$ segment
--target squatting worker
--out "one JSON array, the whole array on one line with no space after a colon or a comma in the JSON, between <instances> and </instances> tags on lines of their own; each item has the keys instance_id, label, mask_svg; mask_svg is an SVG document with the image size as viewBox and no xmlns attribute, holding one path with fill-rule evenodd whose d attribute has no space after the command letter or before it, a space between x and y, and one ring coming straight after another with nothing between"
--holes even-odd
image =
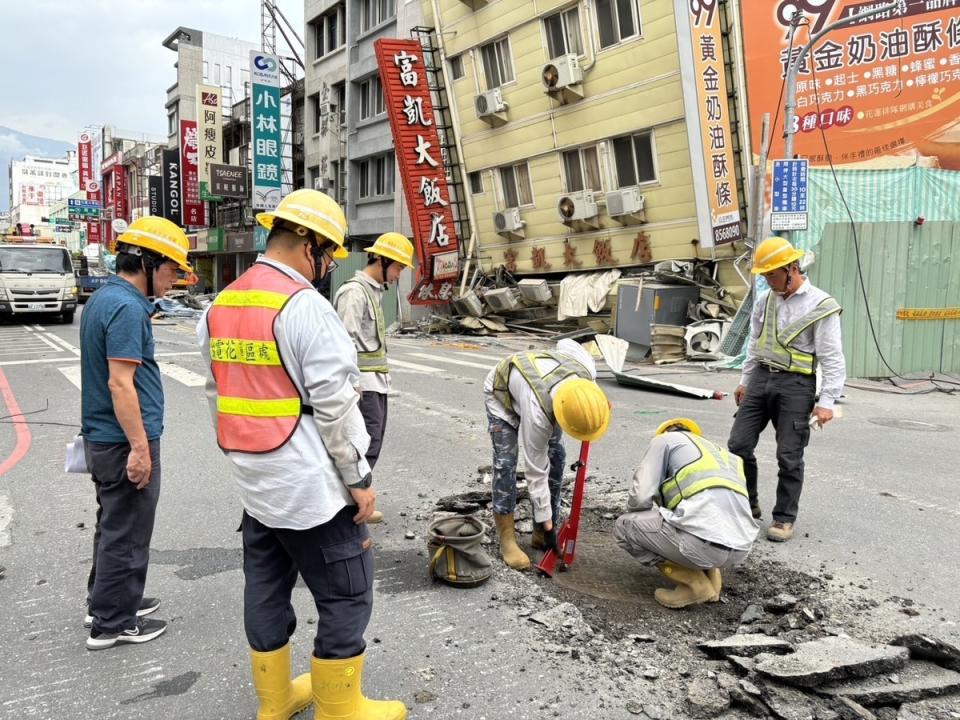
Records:
<instances>
[{"instance_id":1,"label":"squatting worker","mask_svg":"<svg viewBox=\"0 0 960 720\"><path fill-rule=\"evenodd\" d=\"M135 220L117 240L116 273L90 298L82 314L80 331L82 396L82 434L85 438L87 461L96 489L97 509L93 548L93 560L88 582L86 626L91 628L86 644L89 650L107 649L118 644L142 643L160 636L166 629L166 622L142 617L156 610L161 601L143 595L161 480L160 440L163 429L164 397L159 369L154 356L154 341L150 317L154 313L153 296L161 297L174 286L178 271L191 272L187 259L189 243L183 230L164 218L146 217Z\"/></svg>"},{"instance_id":2,"label":"squatting worker","mask_svg":"<svg viewBox=\"0 0 960 720\"><path fill-rule=\"evenodd\" d=\"M801 272L799 261L803 254L783 238L770 237L757 246L752 272L763 276L770 288L757 299L751 319L751 333L740 383L734 396L738 409L728 442L728 449L743 459L751 508L755 519L762 517L758 494L758 467L754 452L763 430L770 421L775 428L779 471L773 521L767 530L767 539L782 543L793 536L804 476L804 450L808 443L813 422L822 427L833 418L833 407L841 395L845 379L845 364L841 342L840 305L827 293L813 285ZM818 364L823 373L819 399L815 399L816 387L815 371Z\"/></svg>"},{"instance_id":3,"label":"squatting worker","mask_svg":"<svg viewBox=\"0 0 960 720\"><path fill-rule=\"evenodd\" d=\"M493 449L492 503L502 558L512 569L523 570L530 566L529 557L517 546L514 519L517 491L518 441L523 447L525 476L537 526L532 543L535 548L558 548L556 535L560 520L560 506L565 457L562 435L564 431L576 440L591 441L598 439L606 432L610 417L610 405L605 395L595 382L596 372L594 361L582 346L572 340L564 339L551 351L517 353L504 358L489 374L484 382L485 403Z\"/></svg>"},{"instance_id":4,"label":"squatting worker","mask_svg":"<svg viewBox=\"0 0 960 720\"><path fill-rule=\"evenodd\" d=\"M698 603L718 601L722 584L721 569L737 565L745 560L758 533L758 527L750 512L742 461L738 457L703 437L697 422L684 418L676 418L660 424L633 478L628 498L627 513L617 519L614 534L618 544L643 564L655 566L678 586L672 590L660 589L655 590L655 601L669 608L679 608Z\"/></svg>"},{"instance_id":5,"label":"squatting worker","mask_svg":"<svg viewBox=\"0 0 960 720\"><path fill-rule=\"evenodd\" d=\"M413 246L409 239L398 233L383 233L367 250L368 258L366 267L341 285L334 298L333 304L348 333L356 346L360 373L360 407L370 439L366 457L371 470L375 467L381 451L387 420L390 383L384 318L382 304L386 290L397 281L404 270L413 267ZM367 523L381 522L383 518L381 511L374 511Z\"/></svg>"},{"instance_id":6,"label":"squatting worker","mask_svg":"<svg viewBox=\"0 0 960 720\"><path fill-rule=\"evenodd\" d=\"M198 338L212 370L208 388L219 445L232 463L244 510L241 527L244 553L244 622L261 718L289 718L314 700L316 718L405 718L403 703L370 701L361 694L361 683L365 646L363 635L372 611L373 557L366 520L375 507L371 473L364 455L369 441L358 404L358 371L354 346L331 305L310 284L330 271L335 259L345 257L346 218L334 199L318 191L302 189L283 198L276 209L256 217L269 231L265 252L251 268L219 294L198 325ZM318 617L311 672L291 679L290 638L297 624L290 597L299 573L314 596Z\"/></svg>"}]
</instances>

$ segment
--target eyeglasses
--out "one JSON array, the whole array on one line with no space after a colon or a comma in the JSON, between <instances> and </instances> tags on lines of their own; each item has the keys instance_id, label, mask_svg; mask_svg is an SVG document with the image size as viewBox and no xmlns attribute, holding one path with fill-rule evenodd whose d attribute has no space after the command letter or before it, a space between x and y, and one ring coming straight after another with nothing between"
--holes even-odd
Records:
<instances>
[{"instance_id":1,"label":"eyeglasses","mask_svg":"<svg viewBox=\"0 0 960 720\"><path fill-rule=\"evenodd\" d=\"M338 268L338 263L334 259L333 254L336 250L326 250L324 254L328 260L328 264L326 272L328 275Z\"/></svg>"}]
</instances>

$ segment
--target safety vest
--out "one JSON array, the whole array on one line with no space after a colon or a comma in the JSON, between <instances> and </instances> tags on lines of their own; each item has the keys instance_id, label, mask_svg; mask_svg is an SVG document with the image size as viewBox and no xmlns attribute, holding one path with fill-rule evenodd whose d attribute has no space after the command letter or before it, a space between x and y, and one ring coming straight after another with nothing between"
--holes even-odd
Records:
<instances>
[{"instance_id":1,"label":"safety vest","mask_svg":"<svg viewBox=\"0 0 960 720\"><path fill-rule=\"evenodd\" d=\"M222 450L250 453L269 453L285 445L298 426L301 415L312 413L312 408L303 405L300 393L286 369L278 347L274 328L278 317L289 300L300 291L313 289L266 263L256 263L218 295L207 315L207 322L212 373L217 385L217 440Z\"/></svg>"},{"instance_id":2,"label":"safety vest","mask_svg":"<svg viewBox=\"0 0 960 720\"><path fill-rule=\"evenodd\" d=\"M344 285L355 284L360 286L369 304L373 308L377 334L378 348L373 351L358 351L358 367L361 372L389 373L387 358L384 317L380 303L374 296L364 281L355 278L345 281Z\"/></svg>"},{"instance_id":3,"label":"safety vest","mask_svg":"<svg viewBox=\"0 0 960 720\"><path fill-rule=\"evenodd\" d=\"M755 348L755 356L757 360L767 365L786 371L807 375L813 374L816 363L815 355L796 349L791 345L801 333L815 323L841 311L841 307L834 298L828 296L816 307L781 330L777 331L777 312L774 292L770 291L765 305L764 320Z\"/></svg>"},{"instance_id":4,"label":"safety vest","mask_svg":"<svg viewBox=\"0 0 960 720\"><path fill-rule=\"evenodd\" d=\"M695 444L700 452L700 458L683 467L674 475L661 483L660 490L663 507L672 510L683 500L707 489L722 488L729 490L748 498L741 457L730 453L724 448L691 433L682 433Z\"/></svg>"},{"instance_id":5,"label":"safety vest","mask_svg":"<svg viewBox=\"0 0 960 720\"><path fill-rule=\"evenodd\" d=\"M549 351L541 352L517 353L502 360L496 367L493 385L493 395L505 408L512 411L514 403L509 391L509 376L512 369L516 369L531 387L543 411L551 421L555 422L551 392L552 388L561 382L573 376L592 380L590 372L579 362L563 354ZM541 375L536 362L543 359L552 360L560 364L545 375Z\"/></svg>"}]
</instances>

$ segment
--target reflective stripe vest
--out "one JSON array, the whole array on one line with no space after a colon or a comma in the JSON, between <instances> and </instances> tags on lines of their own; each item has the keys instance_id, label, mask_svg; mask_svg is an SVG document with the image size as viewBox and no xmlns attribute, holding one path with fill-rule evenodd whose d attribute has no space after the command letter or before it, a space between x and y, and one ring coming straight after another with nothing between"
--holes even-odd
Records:
<instances>
[{"instance_id":1,"label":"reflective stripe vest","mask_svg":"<svg viewBox=\"0 0 960 720\"><path fill-rule=\"evenodd\" d=\"M663 481L660 486L662 506L672 510L684 500L704 490L715 488L724 488L748 498L742 461L740 457L719 446L692 433L682 433L695 444L700 452L700 458L682 468L673 476Z\"/></svg>"},{"instance_id":2,"label":"reflective stripe vest","mask_svg":"<svg viewBox=\"0 0 960 720\"><path fill-rule=\"evenodd\" d=\"M287 302L298 292L312 289L268 264L256 263L218 295L207 315L211 369L217 388L217 442L223 450L251 453L268 453L282 447L294 433L304 411L301 395L285 368L277 343L274 325Z\"/></svg>"},{"instance_id":3,"label":"reflective stripe vest","mask_svg":"<svg viewBox=\"0 0 960 720\"><path fill-rule=\"evenodd\" d=\"M541 352L516 353L502 360L496 367L493 386L493 396L507 409L513 411L513 401L509 391L509 376L512 369L516 369L531 387L541 407L551 422L555 422L552 397L549 391L560 382L574 376L592 380L590 372L582 364L564 354L548 351ZM555 360L559 365L545 375L541 375L535 362L542 359Z\"/></svg>"},{"instance_id":4,"label":"reflective stripe vest","mask_svg":"<svg viewBox=\"0 0 960 720\"><path fill-rule=\"evenodd\" d=\"M815 308L778 332L777 327L777 312L774 292L770 291L767 297L764 314L764 321L755 348L755 356L757 360L767 365L786 371L809 375L814 372L816 363L815 355L799 350L790 346L802 332L815 323L842 310L836 300L828 296Z\"/></svg>"},{"instance_id":5,"label":"reflective stripe vest","mask_svg":"<svg viewBox=\"0 0 960 720\"><path fill-rule=\"evenodd\" d=\"M377 334L378 348L373 351L358 351L358 367L361 372L389 373L387 358L384 318L380 302L376 299L365 282L356 278L345 281L343 285L352 284L359 285L374 313Z\"/></svg>"}]
</instances>

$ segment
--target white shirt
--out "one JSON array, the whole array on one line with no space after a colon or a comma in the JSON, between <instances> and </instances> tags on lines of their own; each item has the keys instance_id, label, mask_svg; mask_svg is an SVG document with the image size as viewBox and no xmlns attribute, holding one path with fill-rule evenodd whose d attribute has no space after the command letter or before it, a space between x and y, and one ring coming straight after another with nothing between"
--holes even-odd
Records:
<instances>
[{"instance_id":1,"label":"white shirt","mask_svg":"<svg viewBox=\"0 0 960 720\"><path fill-rule=\"evenodd\" d=\"M333 305L358 351L376 351L379 347L375 311L369 302L363 288L352 282L342 284L334 296ZM360 391L388 394L391 386L389 373L360 372ZM376 302L381 303L385 291L384 287L371 278L364 271L357 271L354 278L364 283Z\"/></svg>"},{"instance_id":2,"label":"white shirt","mask_svg":"<svg viewBox=\"0 0 960 720\"><path fill-rule=\"evenodd\" d=\"M485 403L488 413L509 423L518 430L518 437L525 470L525 476L536 522L544 522L552 519L548 478L550 469L549 442L555 431L555 425L543 410L532 388L519 372L510 371L508 387L512 401L513 411L506 409L492 394L495 369L487 375L484 385ZM588 369L592 378L596 378L596 368L592 357L575 341L565 339L558 342L556 350L574 359ZM560 364L551 359L536 360L537 368L544 376ZM561 385L575 378L570 378L554 386L550 393L553 398Z\"/></svg>"},{"instance_id":3,"label":"white shirt","mask_svg":"<svg viewBox=\"0 0 960 720\"><path fill-rule=\"evenodd\" d=\"M331 304L310 286L306 279L292 268L261 256L258 261L278 269L309 288L296 294L281 311L274 325L278 349L291 379L305 402L314 408L314 416L304 415L288 442L273 452L261 454L229 452L244 509L253 517L271 528L308 529L327 522L346 505L354 503L345 484L354 484L370 471L364 456L370 441L358 405L356 350ZM207 309L199 321L197 332L200 347L209 368L210 363ZM217 421L215 381L208 370L207 393L214 425Z\"/></svg>"},{"instance_id":4,"label":"white shirt","mask_svg":"<svg viewBox=\"0 0 960 720\"><path fill-rule=\"evenodd\" d=\"M818 407L831 410L842 393L845 380L845 361L842 350L840 314L835 313L804 330L792 344L798 350L814 354L822 372L822 382ZM809 280L805 279L798 289L787 298L779 295L775 296L778 331L812 311L829 295L824 291L812 285ZM755 354L757 340L761 332L769 290L758 297L751 316L751 332L740 383L746 387L758 363Z\"/></svg>"},{"instance_id":5,"label":"white shirt","mask_svg":"<svg viewBox=\"0 0 960 720\"><path fill-rule=\"evenodd\" d=\"M758 526L752 517L747 497L723 488L710 488L683 500L672 510L659 506L659 511L666 522L699 538L723 545L734 550L749 550L758 534ZM638 469L634 473L626 508L632 512L647 510L660 501L660 483L673 476L682 468L700 458L700 449L683 432L667 432L652 439Z\"/></svg>"}]
</instances>

